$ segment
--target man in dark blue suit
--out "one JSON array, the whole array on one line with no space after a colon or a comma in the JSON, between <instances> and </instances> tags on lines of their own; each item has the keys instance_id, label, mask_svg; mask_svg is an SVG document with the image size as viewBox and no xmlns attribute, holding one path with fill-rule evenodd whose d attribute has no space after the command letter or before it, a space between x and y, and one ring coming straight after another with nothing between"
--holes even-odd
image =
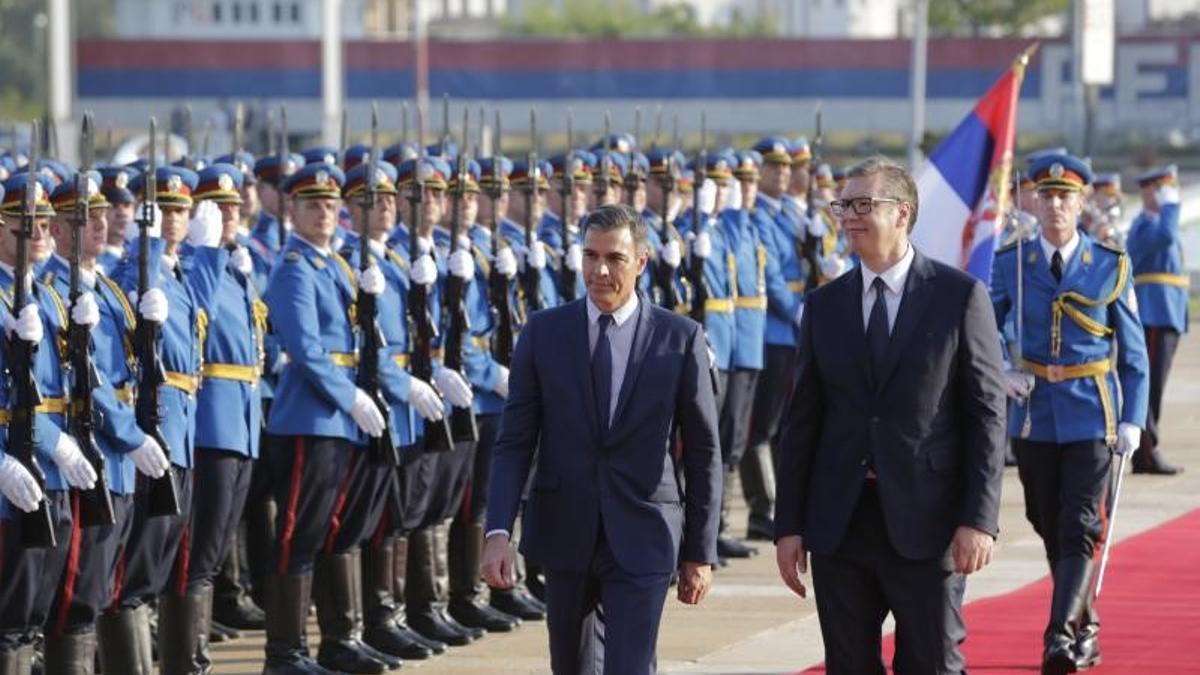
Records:
<instances>
[{"instance_id":1,"label":"man in dark blue suit","mask_svg":"<svg viewBox=\"0 0 1200 675\"><path fill-rule=\"evenodd\" d=\"M896 618L895 673L957 673L965 671L959 645L966 635L960 608L967 576L989 563L998 525L1004 446L1005 395L999 337L988 292L977 279L921 255L907 239L919 207L916 184L905 169L878 157L851 168L840 199L830 204L862 265L808 295L799 334L795 384L781 441L776 524L777 562L783 581L802 598L807 591L800 577L811 553L818 611L829 675L882 673L881 625L889 612Z\"/></svg>"},{"instance_id":2,"label":"man in dark blue suit","mask_svg":"<svg viewBox=\"0 0 1200 675\"><path fill-rule=\"evenodd\" d=\"M689 605L701 602L711 583L711 566L717 559L716 544L722 480L716 409L704 332L697 323L657 307L634 291L648 259L647 231L643 220L628 206L616 205L595 209L585 220L583 271L588 297L532 315L522 331L512 360L509 396L505 404L492 465L483 571L488 584L505 589L513 584L513 552L510 539L526 480L536 461L532 493L524 515L521 552L545 568L552 669L558 675L598 672L626 675L654 673L658 627L672 572L679 573L678 598ZM597 631L603 631L604 654L592 650Z\"/></svg>"}]
</instances>

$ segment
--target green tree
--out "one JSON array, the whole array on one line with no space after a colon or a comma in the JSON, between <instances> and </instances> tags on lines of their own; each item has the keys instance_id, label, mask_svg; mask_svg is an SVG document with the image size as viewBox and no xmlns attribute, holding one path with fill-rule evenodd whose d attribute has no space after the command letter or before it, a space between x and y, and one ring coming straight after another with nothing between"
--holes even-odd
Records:
<instances>
[{"instance_id":1,"label":"green tree","mask_svg":"<svg viewBox=\"0 0 1200 675\"><path fill-rule=\"evenodd\" d=\"M994 35L1002 37L1017 37L1026 29L1044 18L1067 12L1070 7L1070 0L929 0L929 22L931 34L940 35Z\"/></svg>"},{"instance_id":2,"label":"green tree","mask_svg":"<svg viewBox=\"0 0 1200 675\"><path fill-rule=\"evenodd\" d=\"M733 12L729 24L725 26L706 28L699 25L694 7L685 2L660 5L650 12L641 11L629 0L537 0L528 4L521 19L508 21L504 27L509 35L536 37L616 38L691 37L703 36L728 37L770 36L776 34L777 21L769 15L747 15L738 11Z\"/></svg>"}]
</instances>

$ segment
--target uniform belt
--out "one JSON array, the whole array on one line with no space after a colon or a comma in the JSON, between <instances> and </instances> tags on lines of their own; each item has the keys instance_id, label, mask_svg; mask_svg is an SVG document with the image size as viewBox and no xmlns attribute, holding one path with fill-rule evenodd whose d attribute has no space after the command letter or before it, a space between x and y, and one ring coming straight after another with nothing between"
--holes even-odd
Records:
<instances>
[{"instance_id":1,"label":"uniform belt","mask_svg":"<svg viewBox=\"0 0 1200 675\"><path fill-rule=\"evenodd\" d=\"M715 313L730 313L733 311L734 303L733 299L727 298L721 299L709 299L705 300L705 311Z\"/></svg>"},{"instance_id":2,"label":"uniform belt","mask_svg":"<svg viewBox=\"0 0 1200 675\"><path fill-rule=\"evenodd\" d=\"M194 395L199 387L199 377L192 374L169 371L166 374L166 385L180 390L190 395Z\"/></svg>"},{"instance_id":3,"label":"uniform belt","mask_svg":"<svg viewBox=\"0 0 1200 675\"><path fill-rule=\"evenodd\" d=\"M490 336L475 336L472 338L476 348L482 351L488 351L490 348Z\"/></svg>"},{"instance_id":4,"label":"uniform belt","mask_svg":"<svg viewBox=\"0 0 1200 675\"><path fill-rule=\"evenodd\" d=\"M45 399L34 408L35 413L54 414L66 414L68 403L66 398L60 397ZM0 410L0 425L6 425L10 422L12 415L11 411L7 410Z\"/></svg>"},{"instance_id":5,"label":"uniform belt","mask_svg":"<svg viewBox=\"0 0 1200 675\"><path fill-rule=\"evenodd\" d=\"M403 368L407 368L409 361L409 355L405 353L397 353L392 355L392 359L398 367Z\"/></svg>"},{"instance_id":6,"label":"uniform belt","mask_svg":"<svg viewBox=\"0 0 1200 675\"><path fill-rule=\"evenodd\" d=\"M330 352L330 358L334 365L352 368L358 366L358 357L357 353L348 353Z\"/></svg>"},{"instance_id":7,"label":"uniform belt","mask_svg":"<svg viewBox=\"0 0 1200 675\"><path fill-rule=\"evenodd\" d=\"M215 363L205 363L202 368L202 375L206 378L232 380L256 385L260 375L259 368L255 366L237 364Z\"/></svg>"},{"instance_id":8,"label":"uniform belt","mask_svg":"<svg viewBox=\"0 0 1200 675\"><path fill-rule=\"evenodd\" d=\"M806 286L806 282L802 280L793 281L787 282L787 286L788 290L797 293L801 293L805 291Z\"/></svg>"},{"instance_id":9,"label":"uniform belt","mask_svg":"<svg viewBox=\"0 0 1200 675\"><path fill-rule=\"evenodd\" d=\"M1079 364L1067 365L1049 365L1037 363L1026 359L1022 359L1023 365L1037 377L1044 379L1052 383L1059 383L1067 380L1087 378L1106 374L1112 370L1111 359L1106 358L1097 361Z\"/></svg>"},{"instance_id":10,"label":"uniform belt","mask_svg":"<svg viewBox=\"0 0 1200 675\"><path fill-rule=\"evenodd\" d=\"M739 296L736 300L736 307L739 309L748 309L765 311L767 308L767 300L766 296Z\"/></svg>"},{"instance_id":11,"label":"uniform belt","mask_svg":"<svg viewBox=\"0 0 1200 675\"><path fill-rule=\"evenodd\" d=\"M1189 275L1183 274L1161 273L1147 273L1134 276L1135 285L1151 284L1166 285L1186 288L1190 288L1190 279Z\"/></svg>"},{"instance_id":12,"label":"uniform belt","mask_svg":"<svg viewBox=\"0 0 1200 675\"><path fill-rule=\"evenodd\" d=\"M131 384L127 384L114 390L115 396L118 401L126 405L131 405L135 402L134 389Z\"/></svg>"}]
</instances>

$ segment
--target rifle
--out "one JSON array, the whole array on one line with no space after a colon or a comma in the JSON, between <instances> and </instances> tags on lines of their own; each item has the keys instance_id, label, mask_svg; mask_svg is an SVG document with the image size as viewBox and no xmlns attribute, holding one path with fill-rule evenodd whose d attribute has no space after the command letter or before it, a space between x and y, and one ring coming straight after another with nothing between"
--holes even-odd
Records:
<instances>
[{"instance_id":1,"label":"rifle","mask_svg":"<svg viewBox=\"0 0 1200 675\"><path fill-rule=\"evenodd\" d=\"M530 109L530 131L531 145L527 157L527 183L524 187L523 192L525 210L524 225L524 234L526 251L532 251L533 247L541 244L536 241L534 234L534 209L540 174L536 144L536 110ZM527 263L522 278L526 307L526 315L540 309L540 271Z\"/></svg>"},{"instance_id":2,"label":"rifle","mask_svg":"<svg viewBox=\"0 0 1200 675\"><path fill-rule=\"evenodd\" d=\"M640 106L635 109L634 147L630 149L628 170L624 181L626 205L636 209L636 194L645 177L641 175L641 170L636 161L637 150L640 145L641 127L641 110Z\"/></svg>"},{"instance_id":3,"label":"rifle","mask_svg":"<svg viewBox=\"0 0 1200 675\"><path fill-rule=\"evenodd\" d=\"M283 204L283 184L287 175L287 170L290 153L288 133L287 113L285 105L280 105L281 127L279 153L278 183L276 187L280 195L280 212L277 219L277 227L280 256L283 252L287 241L286 213Z\"/></svg>"},{"instance_id":4,"label":"rifle","mask_svg":"<svg viewBox=\"0 0 1200 675\"><path fill-rule=\"evenodd\" d=\"M811 148L811 156L809 164L809 180L806 197L806 214L810 227L819 214L816 208L816 186L817 182L816 171L821 161L822 129L822 114L819 102L816 111L816 133ZM801 245L801 254L809 267L809 277L806 284L806 289L814 289L819 285L820 279L819 253L820 241L814 236L810 229Z\"/></svg>"},{"instance_id":5,"label":"rifle","mask_svg":"<svg viewBox=\"0 0 1200 675\"><path fill-rule=\"evenodd\" d=\"M704 260L690 253L687 274L693 288L693 295L690 314L691 318L703 325L705 321L706 303L711 293L704 275ZM701 147L697 160L693 182L692 231L695 236L699 237L703 220L700 210L700 194L706 178L707 154L707 142L706 115L701 113Z\"/></svg>"},{"instance_id":6,"label":"rifle","mask_svg":"<svg viewBox=\"0 0 1200 675\"><path fill-rule=\"evenodd\" d=\"M491 174L486 193L491 203L491 253L493 262L488 281L488 295L496 326L496 331L492 343L492 352L496 361L506 366L510 365L514 342L514 322L513 309L509 302L509 280L496 269L495 263L500 251L499 219L497 212L497 205L506 189L504 183L508 180L500 171L502 142L500 113L497 109L495 113L495 134L492 146L492 157Z\"/></svg>"},{"instance_id":7,"label":"rifle","mask_svg":"<svg viewBox=\"0 0 1200 675\"><path fill-rule=\"evenodd\" d=\"M467 281L453 274L448 274L446 280L444 310L447 329L444 345L443 367L461 373L464 365L463 350L465 340L469 338L469 320L466 313L466 301ZM463 146L458 155L455 173L455 187L452 193L452 206L450 226L450 255L460 250L459 238L463 228L462 218L463 212L462 204L465 193L469 158L467 148L469 111L464 106L462 140ZM450 416L454 442L474 442L478 440L478 431L474 411L470 406L463 408L453 407Z\"/></svg>"},{"instance_id":8,"label":"rifle","mask_svg":"<svg viewBox=\"0 0 1200 675\"><path fill-rule=\"evenodd\" d=\"M243 104L239 101L235 107L235 111L233 131L233 146L232 151L235 156L244 150L244 134L245 116Z\"/></svg>"},{"instance_id":9,"label":"rifle","mask_svg":"<svg viewBox=\"0 0 1200 675\"><path fill-rule=\"evenodd\" d=\"M565 303L576 299L577 282L577 273L566 265L566 255L572 241L575 223L579 216L574 213L573 204L574 199L576 162L571 140L573 136L573 113L568 109L567 130L567 147L563 165L563 176L560 189L563 205L563 211L561 220L562 262L560 269L560 292Z\"/></svg>"},{"instance_id":10,"label":"rifle","mask_svg":"<svg viewBox=\"0 0 1200 675\"><path fill-rule=\"evenodd\" d=\"M36 378L34 361L38 345L20 339L14 332L9 337L9 371L12 395L7 452L20 462L33 477L42 493L46 494L46 479L35 457L35 426L36 408L42 401ZM39 125L35 119L32 123L28 179L25 186L24 210L17 233L12 312L15 317L26 304L28 298L24 282L30 271L28 244L34 233L39 185L37 167L39 151ZM54 548L57 542L48 499L44 497L35 511L21 514L21 545L27 548Z\"/></svg>"},{"instance_id":11,"label":"rifle","mask_svg":"<svg viewBox=\"0 0 1200 675\"><path fill-rule=\"evenodd\" d=\"M428 290L425 285L412 282L410 286L407 305L409 316L409 333L411 341L410 370L412 375L426 382L432 382L433 364L433 343L437 336L437 330L429 308ZM409 225L409 255L410 265L414 265L421 254L417 238L421 227L424 186L424 139L422 114L419 105L416 110L417 121L418 156L414 161L413 181L408 197L410 210ZM448 451L453 449L452 436L449 417L443 417L439 422L425 420L424 450L429 451Z\"/></svg>"},{"instance_id":12,"label":"rifle","mask_svg":"<svg viewBox=\"0 0 1200 675\"><path fill-rule=\"evenodd\" d=\"M676 188L676 182L679 168L675 161L675 154L673 149L667 156L665 170L659 179L663 195L661 204L660 215L662 222L662 237L665 245L675 233L675 229L669 218L670 202ZM675 269L657 260L653 268L655 284L659 287L661 304L669 310L674 311L684 303L675 281Z\"/></svg>"},{"instance_id":13,"label":"rifle","mask_svg":"<svg viewBox=\"0 0 1200 675\"><path fill-rule=\"evenodd\" d=\"M604 134L602 142L602 148L599 155L600 161L594 186L594 190L597 208L604 205L603 202L608 193L611 168L611 161L609 145L610 126L610 113L605 110L604 121Z\"/></svg>"},{"instance_id":14,"label":"rifle","mask_svg":"<svg viewBox=\"0 0 1200 675\"><path fill-rule=\"evenodd\" d=\"M79 491L79 518L83 527L114 523L115 519L107 482L104 457L96 444L93 431L93 402L92 391L100 386L99 376L91 357L91 342L90 327L71 321L68 327L69 367L72 375L68 424L71 434L96 473L98 479L92 489ZM72 225L73 239L70 256L69 299L72 307L81 294L80 277L84 232L88 223L90 190L94 185L88 175L94 162L93 126L91 112L83 115L81 130L81 167L75 178L76 199Z\"/></svg>"},{"instance_id":15,"label":"rifle","mask_svg":"<svg viewBox=\"0 0 1200 675\"><path fill-rule=\"evenodd\" d=\"M378 437L368 437L368 455L374 463L399 466L399 454L393 442L389 423L390 411L382 392L380 377L380 353L386 344L377 320L377 309L376 296L360 290L356 295L356 319L359 336L359 363L356 376L358 387L367 393L379 409L385 422L383 433ZM364 212L359 244L359 266L360 274L366 271L371 265L370 238L370 219L376 204L377 192L376 177L378 170L379 145L378 140L378 114L376 105L372 103L371 147L364 188L363 208Z\"/></svg>"},{"instance_id":16,"label":"rifle","mask_svg":"<svg viewBox=\"0 0 1200 675\"><path fill-rule=\"evenodd\" d=\"M138 424L144 433L154 438L169 458L170 454L169 446L161 432L162 410L159 400L160 386L166 382L166 374L158 348L160 324L142 319L137 321L134 340L139 364L137 395L135 412ZM157 160L156 155L156 120L151 116L149 126L148 165L143 183L142 215L137 221L140 238L138 256L138 296L143 298L149 289L149 229L153 224L157 188L156 183ZM180 504L172 469L169 468L159 479L150 479L149 500L149 512L151 516L180 514Z\"/></svg>"}]
</instances>

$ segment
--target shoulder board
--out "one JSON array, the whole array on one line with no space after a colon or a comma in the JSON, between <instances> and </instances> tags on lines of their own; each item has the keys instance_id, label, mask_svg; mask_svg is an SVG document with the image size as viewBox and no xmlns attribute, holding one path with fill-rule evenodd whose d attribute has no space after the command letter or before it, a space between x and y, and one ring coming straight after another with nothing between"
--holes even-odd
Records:
<instances>
[{"instance_id":1,"label":"shoulder board","mask_svg":"<svg viewBox=\"0 0 1200 675\"><path fill-rule=\"evenodd\" d=\"M1017 249L1018 245L1018 241L1014 241L996 250L996 255L1000 255ZM1035 243L1035 239L1031 238L1021 242L1026 247Z\"/></svg>"},{"instance_id":2,"label":"shoulder board","mask_svg":"<svg viewBox=\"0 0 1200 675\"><path fill-rule=\"evenodd\" d=\"M1115 254L1120 255L1125 253L1125 249L1117 243L1108 241L1096 241L1099 248L1103 249Z\"/></svg>"},{"instance_id":3,"label":"shoulder board","mask_svg":"<svg viewBox=\"0 0 1200 675\"><path fill-rule=\"evenodd\" d=\"M292 263L300 261L303 257L298 251L293 250L293 251L288 252L284 258L285 262L290 262Z\"/></svg>"}]
</instances>

